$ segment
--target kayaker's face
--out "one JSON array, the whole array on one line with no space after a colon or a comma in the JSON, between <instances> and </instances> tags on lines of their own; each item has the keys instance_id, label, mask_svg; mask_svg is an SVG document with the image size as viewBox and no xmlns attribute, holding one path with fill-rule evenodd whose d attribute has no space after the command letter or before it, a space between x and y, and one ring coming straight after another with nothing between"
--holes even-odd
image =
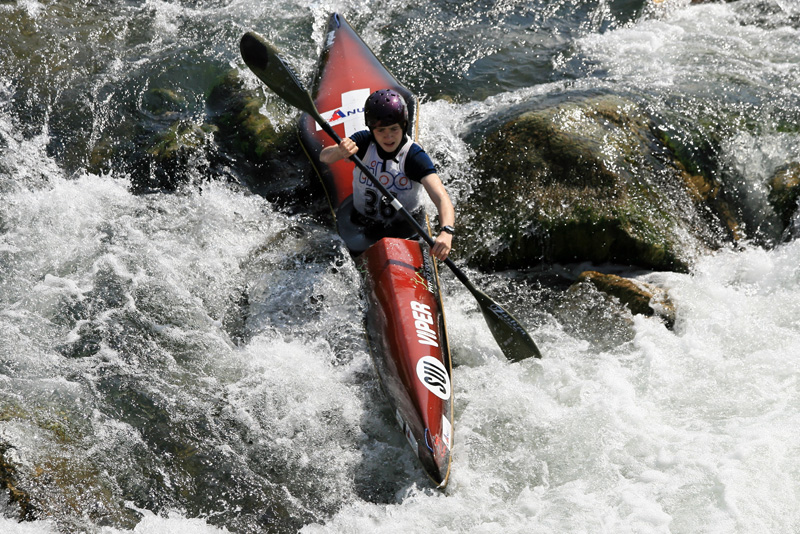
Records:
<instances>
[{"instance_id":1,"label":"kayaker's face","mask_svg":"<svg viewBox=\"0 0 800 534\"><path fill-rule=\"evenodd\" d=\"M398 148L403 136L403 130L399 123L387 126L379 126L374 128L372 132L376 140L383 150L387 152L391 152Z\"/></svg>"}]
</instances>

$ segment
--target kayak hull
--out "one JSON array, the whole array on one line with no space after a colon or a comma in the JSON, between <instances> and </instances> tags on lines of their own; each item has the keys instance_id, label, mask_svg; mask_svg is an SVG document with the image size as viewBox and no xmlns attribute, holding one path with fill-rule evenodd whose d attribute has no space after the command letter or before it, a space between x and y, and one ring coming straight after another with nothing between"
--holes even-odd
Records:
<instances>
[{"instance_id":1,"label":"kayak hull","mask_svg":"<svg viewBox=\"0 0 800 534\"><path fill-rule=\"evenodd\" d=\"M400 426L427 473L438 486L446 484L449 473L452 443L453 391L450 378L452 373L444 315L441 304L437 273L426 246L418 241L384 238L358 258L365 271L365 290L367 303L366 322L370 351L384 390Z\"/></svg>"},{"instance_id":2,"label":"kayak hull","mask_svg":"<svg viewBox=\"0 0 800 534\"><path fill-rule=\"evenodd\" d=\"M320 162L318 153L333 142L315 123L311 116L304 114L300 119L300 141L322 182L336 220L338 231L364 274L363 281L366 304L365 324L371 356L384 391L393 409L400 427L427 474L438 487L445 487L449 477L453 439L453 404L452 371L437 269L426 244L420 240L385 238L374 242L366 237L362 228L351 222L353 163L345 159L329 166ZM342 138L364 129L363 106L369 94L379 89L391 88L401 93L409 105L409 135L415 139L417 109L415 97L393 77L341 15L333 14L330 18L314 84L313 97L317 108Z\"/></svg>"}]
</instances>

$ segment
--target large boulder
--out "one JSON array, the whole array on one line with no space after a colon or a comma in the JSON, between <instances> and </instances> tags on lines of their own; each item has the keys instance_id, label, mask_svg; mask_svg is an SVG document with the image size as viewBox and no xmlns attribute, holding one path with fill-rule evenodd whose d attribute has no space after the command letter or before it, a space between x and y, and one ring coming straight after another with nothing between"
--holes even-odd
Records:
<instances>
[{"instance_id":1,"label":"large boulder","mask_svg":"<svg viewBox=\"0 0 800 534\"><path fill-rule=\"evenodd\" d=\"M89 157L88 169L94 173L123 172L130 174L132 189L137 192L177 189L183 184L212 179L239 181L273 201L282 195L289 203L308 198L302 189L309 187L308 168L293 127L276 128L263 112L268 101L262 87L249 87L242 79L239 70L232 69L220 74L209 93L206 102L206 115L199 122L197 115L179 93L163 87L150 88L143 95L135 113L130 119L115 125L113 135L97 140Z\"/></svg>"},{"instance_id":2,"label":"large boulder","mask_svg":"<svg viewBox=\"0 0 800 534\"><path fill-rule=\"evenodd\" d=\"M484 139L478 144L474 161L476 180L468 197L459 203L459 220L471 238L463 246L470 262L487 269L525 268L541 262L609 262L668 270L686 271L698 255L735 237L738 225L722 195L719 184L699 174L689 173L662 141L652 120L632 101L613 95L594 95L559 102L523 113L497 126L488 125Z\"/></svg>"}]
</instances>

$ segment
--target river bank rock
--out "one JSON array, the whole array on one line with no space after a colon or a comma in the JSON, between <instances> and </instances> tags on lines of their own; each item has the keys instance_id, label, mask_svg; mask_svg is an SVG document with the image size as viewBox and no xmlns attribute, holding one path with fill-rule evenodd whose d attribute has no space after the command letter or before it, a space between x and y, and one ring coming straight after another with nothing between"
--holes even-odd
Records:
<instances>
[{"instance_id":1,"label":"river bank rock","mask_svg":"<svg viewBox=\"0 0 800 534\"><path fill-rule=\"evenodd\" d=\"M585 95L546 103L505 120L490 119L478 128L478 135L486 135L478 143L473 163L476 179L471 192L457 207L464 234L472 236L462 247L471 263L485 269L522 269L541 262L609 262L662 270L686 271L697 256L736 238L738 224L717 183L698 174L692 174L665 145L650 117L634 102L615 95Z\"/></svg>"}]
</instances>

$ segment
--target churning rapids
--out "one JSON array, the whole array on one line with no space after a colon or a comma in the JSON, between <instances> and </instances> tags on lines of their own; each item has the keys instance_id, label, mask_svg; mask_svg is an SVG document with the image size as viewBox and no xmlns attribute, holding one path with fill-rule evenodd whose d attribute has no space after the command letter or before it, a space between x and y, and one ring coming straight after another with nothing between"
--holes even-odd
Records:
<instances>
[{"instance_id":1,"label":"churning rapids","mask_svg":"<svg viewBox=\"0 0 800 534\"><path fill-rule=\"evenodd\" d=\"M673 329L588 293L572 301L546 281L577 275L587 265L532 266L528 272L469 273L481 287L515 312L537 341L545 358L510 365L498 350L472 298L452 276L444 275L444 295L455 365L455 448L451 482L444 493L431 489L384 400L363 339L358 273L332 230L302 209L290 212L253 193L235 162L193 161L196 177L172 191L136 191L126 166L91 172L91 155L106 143L135 159L138 144L164 120L145 111L151 88L168 88L182 104L170 116L202 125L208 89L229 68L243 69L237 43L244 31L256 30L280 47L306 80L313 71L329 12L340 11L403 83L423 97L420 141L435 158L456 203L470 187L468 132L474 121L537 95L602 88L633 94L652 112L701 134L705 120L736 110L748 118L726 128L713 162L757 222L766 208L766 181L778 167L800 157L800 5L794 0L749 0L691 5L688 0L496 1L300 0L114 0L0 1L0 449L0 531L7 533L197 533L244 532L451 533L800 533L800 244L792 227L777 246L751 240L700 258L689 273L624 272L667 289L677 310ZM272 97L263 110L274 124L293 128L295 112Z\"/></svg>"}]
</instances>

